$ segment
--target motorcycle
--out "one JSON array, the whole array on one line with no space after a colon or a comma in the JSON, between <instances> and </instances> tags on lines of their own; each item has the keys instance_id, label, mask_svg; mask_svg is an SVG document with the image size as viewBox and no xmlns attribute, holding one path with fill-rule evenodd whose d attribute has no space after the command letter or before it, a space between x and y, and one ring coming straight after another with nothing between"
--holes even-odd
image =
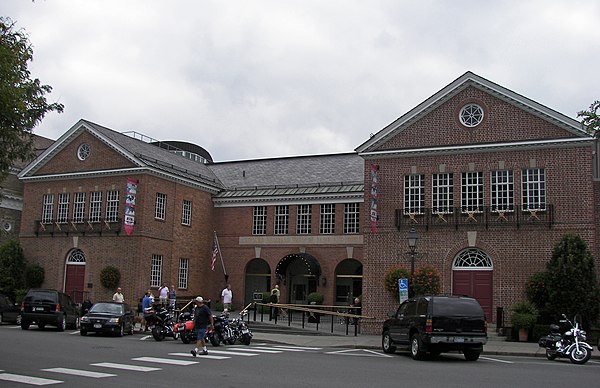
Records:
<instances>
[{"instance_id":1,"label":"motorcycle","mask_svg":"<svg viewBox=\"0 0 600 388\"><path fill-rule=\"evenodd\" d=\"M178 322L174 326L174 331L179 334L181 339L184 344L188 344L196 341L196 333L195 335L193 316L190 312L181 312L178 318Z\"/></svg>"},{"instance_id":2,"label":"motorcycle","mask_svg":"<svg viewBox=\"0 0 600 388\"><path fill-rule=\"evenodd\" d=\"M235 341L233 330L230 326L229 315L226 311L224 313L218 316L213 315L214 324L214 328L207 334L207 338L213 346L219 346L220 343L232 345Z\"/></svg>"},{"instance_id":3,"label":"motorcycle","mask_svg":"<svg viewBox=\"0 0 600 388\"><path fill-rule=\"evenodd\" d=\"M174 330L175 323L174 320L174 314L173 310L162 307L158 311L154 311L154 313L146 316L146 319L150 326L152 326L152 332L153 338L157 341L161 341L167 337L171 337L176 340L179 336L178 332Z\"/></svg>"},{"instance_id":4,"label":"motorcycle","mask_svg":"<svg viewBox=\"0 0 600 388\"><path fill-rule=\"evenodd\" d=\"M590 359L593 348L586 341L586 332L581 329L575 316L574 323L569 320L564 313L563 318L560 322L564 324L568 323L571 327L565 333L561 335L560 330L560 326L555 324L550 325L550 332L546 337L542 337L538 342L539 346L546 349L546 358L552 361L558 357L569 358L573 364L584 364Z\"/></svg>"},{"instance_id":5,"label":"motorcycle","mask_svg":"<svg viewBox=\"0 0 600 388\"><path fill-rule=\"evenodd\" d=\"M245 345L250 345L251 340L253 336L251 331L244 320L244 317L248 314L248 310L242 310L240 313L238 318L234 318L230 323L233 333L233 340L229 344L233 344L237 341Z\"/></svg>"}]
</instances>

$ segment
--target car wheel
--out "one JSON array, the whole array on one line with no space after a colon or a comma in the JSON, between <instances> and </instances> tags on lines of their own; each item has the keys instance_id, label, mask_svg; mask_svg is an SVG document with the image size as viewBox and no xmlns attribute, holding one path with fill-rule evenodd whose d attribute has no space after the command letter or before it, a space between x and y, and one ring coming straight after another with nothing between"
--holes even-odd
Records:
<instances>
[{"instance_id":1,"label":"car wheel","mask_svg":"<svg viewBox=\"0 0 600 388\"><path fill-rule=\"evenodd\" d=\"M80 334L81 336L85 336L87 335L87 331L83 330L80 330Z\"/></svg>"},{"instance_id":2,"label":"car wheel","mask_svg":"<svg viewBox=\"0 0 600 388\"><path fill-rule=\"evenodd\" d=\"M132 321L130 324L130 329L129 327L128 333L129 335L133 335L134 333L134 325Z\"/></svg>"},{"instance_id":3,"label":"car wheel","mask_svg":"<svg viewBox=\"0 0 600 388\"><path fill-rule=\"evenodd\" d=\"M28 330L30 325L28 322L26 322L22 321L21 324L21 329L24 330Z\"/></svg>"},{"instance_id":4,"label":"car wheel","mask_svg":"<svg viewBox=\"0 0 600 388\"><path fill-rule=\"evenodd\" d=\"M122 323L119 328L119 332L118 330L117 335L119 337L123 337L125 331L124 328L124 323Z\"/></svg>"},{"instance_id":5,"label":"car wheel","mask_svg":"<svg viewBox=\"0 0 600 388\"><path fill-rule=\"evenodd\" d=\"M22 317L19 313L19 315L17 315L16 319L16 323L17 325L21 325L22 321Z\"/></svg>"},{"instance_id":6,"label":"car wheel","mask_svg":"<svg viewBox=\"0 0 600 388\"><path fill-rule=\"evenodd\" d=\"M58 327L58 331L65 331L65 330L67 326L67 320L66 316L63 315L59 321L58 324L57 329Z\"/></svg>"},{"instance_id":7,"label":"car wheel","mask_svg":"<svg viewBox=\"0 0 600 388\"><path fill-rule=\"evenodd\" d=\"M4 320L3 315L3 313L0 313L0 322L1 324Z\"/></svg>"},{"instance_id":8,"label":"car wheel","mask_svg":"<svg viewBox=\"0 0 600 388\"><path fill-rule=\"evenodd\" d=\"M421 360L425 357L425 353L422 349L423 347L421 338L419 334L414 334L411 338L411 347L410 345L411 357L415 360Z\"/></svg>"},{"instance_id":9,"label":"car wheel","mask_svg":"<svg viewBox=\"0 0 600 388\"><path fill-rule=\"evenodd\" d=\"M466 360L469 361L475 361L479 358L480 354L480 352L476 350L470 349L464 349L463 352L463 354Z\"/></svg>"},{"instance_id":10,"label":"car wheel","mask_svg":"<svg viewBox=\"0 0 600 388\"><path fill-rule=\"evenodd\" d=\"M389 331L385 331L383 334L382 339L382 348L385 354L386 353L393 353L396 351L396 347L394 346L390 336Z\"/></svg>"}]
</instances>

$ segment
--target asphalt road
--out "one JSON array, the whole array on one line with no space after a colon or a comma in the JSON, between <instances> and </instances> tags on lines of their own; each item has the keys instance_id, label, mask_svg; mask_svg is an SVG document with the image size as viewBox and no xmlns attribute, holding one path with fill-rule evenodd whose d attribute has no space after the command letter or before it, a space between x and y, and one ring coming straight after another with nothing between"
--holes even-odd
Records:
<instances>
[{"instance_id":1,"label":"asphalt road","mask_svg":"<svg viewBox=\"0 0 600 388\"><path fill-rule=\"evenodd\" d=\"M52 329L40 330L34 327L27 331L11 325L0 325L0 387L24 387L42 385L73 387L127 387L138 386L161 387L194 387L201 386L224 387L371 387L394 386L447 387L536 387L597 386L600 378L600 362L593 360L582 366L572 365L568 360L550 361L540 358L499 356L495 357L481 357L477 362L468 362L459 354L446 355L425 361L413 361L406 352L388 355L375 350L286 346L281 344L254 341L250 346L241 345L213 347L208 345L209 355L195 358L188 353L192 346L173 340L157 342L150 337L138 334L121 338L90 335L82 337L75 331L56 332Z\"/></svg>"}]
</instances>

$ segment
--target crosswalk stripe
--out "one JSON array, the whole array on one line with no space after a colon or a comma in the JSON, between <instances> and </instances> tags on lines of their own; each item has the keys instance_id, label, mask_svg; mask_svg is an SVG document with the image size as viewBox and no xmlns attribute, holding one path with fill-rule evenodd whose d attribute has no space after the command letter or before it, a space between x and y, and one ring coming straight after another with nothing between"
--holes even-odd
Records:
<instances>
[{"instance_id":1,"label":"crosswalk stripe","mask_svg":"<svg viewBox=\"0 0 600 388\"><path fill-rule=\"evenodd\" d=\"M275 350L271 348L251 347L253 348L235 348L237 352L238 351L250 352L263 353L270 353L274 354L281 353L284 351L282 350Z\"/></svg>"},{"instance_id":2,"label":"crosswalk stripe","mask_svg":"<svg viewBox=\"0 0 600 388\"><path fill-rule=\"evenodd\" d=\"M199 362L191 361L187 361L167 358L147 357L137 357L139 358L134 358L131 360L138 361L143 361L150 362L167 364L176 365L189 365L196 364Z\"/></svg>"},{"instance_id":3,"label":"crosswalk stripe","mask_svg":"<svg viewBox=\"0 0 600 388\"><path fill-rule=\"evenodd\" d=\"M323 348L315 347L307 347L291 346L275 345L274 347L278 349L290 349L309 350L320 350Z\"/></svg>"},{"instance_id":4,"label":"crosswalk stripe","mask_svg":"<svg viewBox=\"0 0 600 388\"><path fill-rule=\"evenodd\" d=\"M66 368L49 368L47 369L41 369L44 371L59 373L78 376L97 378L113 377L118 375L113 374L90 371Z\"/></svg>"},{"instance_id":5,"label":"crosswalk stripe","mask_svg":"<svg viewBox=\"0 0 600 388\"><path fill-rule=\"evenodd\" d=\"M218 354L229 355L248 356L255 356L259 354L251 353L239 352L224 350L217 350L211 349L209 354Z\"/></svg>"},{"instance_id":6,"label":"crosswalk stripe","mask_svg":"<svg viewBox=\"0 0 600 388\"><path fill-rule=\"evenodd\" d=\"M19 375L7 373L0 373L0 380L8 381L27 384L39 386L46 385L54 384L63 383L63 381L35 377L29 376Z\"/></svg>"},{"instance_id":7,"label":"crosswalk stripe","mask_svg":"<svg viewBox=\"0 0 600 388\"><path fill-rule=\"evenodd\" d=\"M210 353L207 355L198 355L197 359L210 359L219 360L228 359L232 357L219 356L211 355ZM169 355L185 357L194 357L189 353L169 353Z\"/></svg>"},{"instance_id":8,"label":"crosswalk stripe","mask_svg":"<svg viewBox=\"0 0 600 388\"><path fill-rule=\"evenodd\" d=\"M91 364L89 365L96 366L110 368L126 370L134 371L138 371L145 372L161 370L161 368L149 367L140 366L136 365L121 364L106 362L102 362L104 363L99 363Z\"/></svg>"}]
</instances>

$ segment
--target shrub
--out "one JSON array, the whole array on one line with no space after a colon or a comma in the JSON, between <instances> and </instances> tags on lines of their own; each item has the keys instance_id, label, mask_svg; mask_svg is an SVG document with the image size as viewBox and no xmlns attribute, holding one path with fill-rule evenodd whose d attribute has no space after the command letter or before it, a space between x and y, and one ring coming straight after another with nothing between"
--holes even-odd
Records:
<instances>
[{"instance_id":1,"label":"shrub","mask_svg":"<svg viewBox=\"0 0 600 388\"><path fill-rule=\"evenodd\" d=\"M43 283L45 277L45 273L44 268L37 264L33 264L26 267L25 274L25 282L27 287L32 288L39 288Z\"/></svg>"},{"instance_id":2,"label":"shrub","mask_svg":"<svg viewBox=\"0 0 600 388\"><path fill-rule=\"evenodd\" d=\"M393 268L388 271L386 275L384 280L384 284L385 290L389 292L395 300L399 300L398 278L399 279L405 278L408 279L410 278L408 271L406 269L397 267L399 268ZM409 287L411 282L409 280Z\"/></svg>"},{"instance_id":3,"label":"shrub","mask_svg":"<svg viewBox=\"0 0 600 388\"><path fill-rule=\"evenodd\" d=\"M511 322L513 327L520 328L531 329L537 322L538 316L538 312L535 306L531 302L527 301L521 301L517 302L511 306Z\"/></svg>"},{"instance_id":4,"label":"shrub","mask_svg":"<svg viewBox=\"0 0 600 388\"><path fill-rule=\"evenodd\" d=\"M324 295L318 292L313 292L308 294L308 300L309 304L315 304L320 305L323 303L324 299Z\"/></svg>"},{"instance_id":5,"label":"shrub","mask_svg":"<svg viewBox=\"0 0 600 388\"><path fill-rule=\"evenodd\" d=\"M438 294L440 291L440 277L436 270L432 267L428 266L423 266L416 271L414 275L409 281L409 293L412 289L412 295L427 295Z\"/></svg>"},{"instance_id":6,"label":"shrub","mask_svg":"<svg viewBox=\"0 0 600 388\"><path fill-rule=\"evenodd\" d=\"M112 289L116 288L119 285L121 277L120 271L116 267L112 266L108 266L101 270L100 275L100 282L105 288Z\"/></svg>"}]
</instances>

